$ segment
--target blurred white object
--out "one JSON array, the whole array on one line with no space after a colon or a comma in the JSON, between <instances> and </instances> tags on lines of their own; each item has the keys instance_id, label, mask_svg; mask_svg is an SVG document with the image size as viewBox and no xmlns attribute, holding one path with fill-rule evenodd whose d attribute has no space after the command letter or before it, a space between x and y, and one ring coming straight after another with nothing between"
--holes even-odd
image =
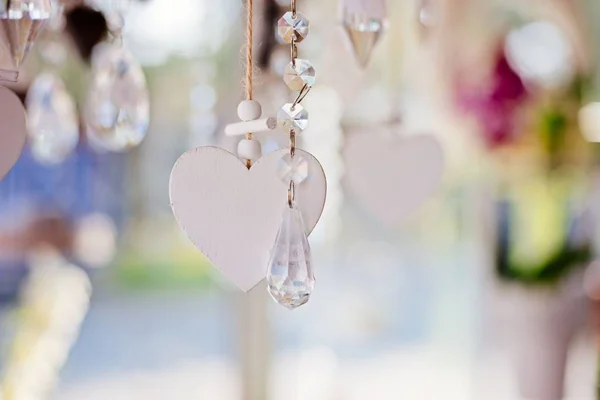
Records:
<instances>
[{"instance_id":1,"label":"blurred white object","mask_svg":"<svg viewBox=\"0 0 600 400\"><path fill-rule=\"evenodd\" d=\"M46 72L38 75L33 82L27 94L26 103L29 140L32 153L36 160L43 164L56 164L62 162L75 148L79 140L79 130L78 117L74 100L67 91L61 78L52 73Z\"/></svg>"},{"instance_id":2,"label":"blurred white object","mask_svg":"<svg viewBox=\"0 0 600 400\"><path fill-rule=\"evenodd\" d=\"M96 268L105 266L114 259L116 251L116 245L117 229L112 219L105 214L95 213L80 219L77 223L74 244L74 254L77 259L87 266Z\"/></svg>"},{"instance_id":3,"label":"blurred white object","mask_svg":"<svg viewBox=\"0 0 600 400\"><path fill-rule=\"evenodd\" d=\"M88 134L94 137L93 142L108 150L118 152L125 151L137 146L141 143L147 133L150 109L149 97L145 77L140 65L124 47L113 44L100 44L94 51L92 58L93 74L86 105L85 118L88 129Z\"/></svg>"},{"instance_id":4,"label":"blurred white object","mask_svg":"<svg viewBox=\"0 0 600 400\"><path fill-rule=\"evenodd\" d=\"M581 108L578 115L579 125L581 131L586 140L593 142L600 142L600 102L591 102Z\"/></svg>"},{"instance_id":5,"label":"blurred white object","mask_svg":"<svg viewBox=\"0 0 600 400\"><path fill-rule=\"evenodd\" d=\"M347 135L342 154L347 163L343 182L350 196L354 197L369 213L377 218L379 222L390 228L396 227L410 217L438 187L441 181L444 163L443 149L437 139L431 135L424 135L402 138L390 132L357 132Z\"/></svg>"},{"instance_id":6,"label":"blurred white object","mask_svg":"<svg viewBox=\"0 0 600 400\"><path fill-rule=\"evenodd\" d=\"M562 400L565 393L565 375L569 348L575 334L585 321L586 300L583 289L583 273L575 273L556 287L529 288L518 285L506 286L498 293L505 319L502 325L507 331L511 353L521 395L524 399L547 400Z\"/></svg>"},{"instance_id":7,"label":"blurred white object","mask_svg":"<svg viewBox=\"0 0 600 400\"><path fill-rule=\"evenodd\" d=\"M57 251L50 248L43 248L33 254L31 258L33 268L24 288L22 300L22 311L18 314L19 322L5 365L4 377L0 389L0 396L4 399L21 399L40 400L47 399L53 393L58 381L59 374L67 359L69 351L78 336L81 324L89 308L89 301L91 294L91 283L86 273L80 268L66 262Z\"/></svg>"},{"instance_id":8,"label":"blurred white object","mask_svg":"<svg viewBox=\"0 0 600 400\"><path fill-rule=\"evenodd\" d=\"M359 66L365 68L369 62L373 50L385 28L387 12L386 7L386 0L342 0L341 7L342 22L354 51Z\"/></svg>"},{"instance_id":9,"label":"blurred white object","mask_svg":"<svg viewBox=\"0 0 600 400\"><path fill-rule=\"evenodd\" d=\"M419 23L425 28L430 28L434 26L436 22L436 17L433 5L431 0L420 0L418 4L418 15Z\"/></svg>"},{"instance_id":10,"label":"blurred white object","mask_svg":"<svg viewBox=\"0 0 600 400\"><path fill-rule=\"evenodd\" d=\"M511 65L523 79L551 88L563 85L569 82L575 74L575 56L573 48L568 38L558 25L547 21L535 21L527 24L510 32L506 39L505 50L508 60Z\"/></svg>"},{"instance_id":11,"label":"blurred white object","mask_svg":"<svg viewBox=\"0 0 600 400\"><path fill-rule=\"evenodd\" d=\"M154 0L146 2L134 1L127 14L127 22L126 29L128 44L138 60L144 65L159 65L165 63L173 55L181 57L197 57L200 49L202 54L218 50L228 39L232 31L239 22L238 15L240 2L233 0L220 0L217 7L214 1L202 0Z\"/></svg>"}]
</instances>

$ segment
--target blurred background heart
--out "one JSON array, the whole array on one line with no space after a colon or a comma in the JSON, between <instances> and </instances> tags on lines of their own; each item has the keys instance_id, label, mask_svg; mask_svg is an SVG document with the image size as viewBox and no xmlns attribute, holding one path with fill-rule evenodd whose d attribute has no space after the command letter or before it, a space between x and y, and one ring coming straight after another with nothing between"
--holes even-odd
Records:
<instances>
[{"instance_id":1,"label":"blurred background heart","mask_svg":"<svg viewBox=\"0 0 600 400\"><path fill-rule=\"evenodd\" d=\"M385 226L389 228L396 227L408 218L417 214L418 209L438 188L441 182L444 163L442 147L433 135L419 135L411 136L398 133L395 128L382 130L366 129L352 132L346 136L342 153L346 163L343 183L351 198L356 201Z\"/></svg>"}]
</instances>

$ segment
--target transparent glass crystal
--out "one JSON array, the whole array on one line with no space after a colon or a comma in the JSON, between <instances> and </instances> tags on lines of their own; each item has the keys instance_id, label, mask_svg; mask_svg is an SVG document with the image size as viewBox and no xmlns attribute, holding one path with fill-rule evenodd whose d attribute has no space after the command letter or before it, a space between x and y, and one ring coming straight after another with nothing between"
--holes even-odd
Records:
<instances>
[{"instance_id":1,"label":"transparent glass crystal","mask_svg":"<svg viewBox=\"0 0 600 400\"><path fill-rule=\"evenodd\" d=\"M292 43L292 37L295 37L295 42L300 42L308 36L309 32L309 21L302 13L298 12L294 16L292 12L288 10L278 21L277 30L278 34L285 43Z\"/></svg>"},{"instance_id":2,"label":"transparent glass crystal","mask_svg":"<svg viewBox=\"0 0 600 400\"><path fill-rule=\"evenodd\" d=\"M86 107L86 120L89 135L93 136L93 142L109 151L125 151L140 144L146 134L149 122L149 97L145 77L141 67L133 57L125 48L113 45L106 44L95 50L93 56L93 76Z\"/></svg>"},{"instance_id":3,"label":"transparent glass crystal","mask_svg":"<svg viewBox=\"0 0 600 400\"><path fill-rule=\"evenodd\" d=\"M275 240L268 266L266 278L269 292L275 301L289 309L294 309L306 303L314 289L315 281L310 248L304 225L300 211L295 207L285 207L280 227Z\"/></svg>"},{"instance_id":4,"label":"transparent glass crystal","mask_svg":"<svg viewBox=\"0 0 600 400\"><path fill-rule=\"evenodd\" d=\"M313 86L316 80L314 67L312 65L308 60L302 59L296 59L294 63L291 62L286 66L283 77L284 81L291 90L299 91L305 86L303 85Z\"/></svg>"},{"instance_id":5,"label":"transparent glass crystal","mask_svg":"<svg viewBox=\"0 0 600 400\"><path fill-rule=\"evenodd\" d=\"M0 18L2 38L7 49L8 53L0 55L0 79L16 81L18 77L18 70L32 47L39 33L51 15L51 7L50 0L0 0Z\"/></svg>"},{"instance_id":6,"label":"transparent glass crystal","mask_svg":"<svg viewBox=\"0 0 600 400\"><path fill-rule=\"evenodd\" d=\"M357 61L361 67L365 67L369 61L373 50L385 28L385 21L380 18L375 18L359 13L352 13L346 12L344 16L343 24L352 45Z\"/></svg>"},{"instance_id":7,"label":"transparent glass crystal","mask_svg":"<svg viewBox=\"0 0 600 400\"><path fill-rule=\"evenodd\" d=\"M293 157L288 153L281 157L278 170L278 175L283 182L287 185L291 180L296 184L300 184L308 177L309 171L308 163L306 159L297 153Z\"/></svg>"},{"instance_id":8,"label":"transparent glass crystal","mask_svg":"<svg viewBox=\"0 0 600 400\"><path fill-rule=\"evenodd\" d=\"M300 132L305 129L308 125L308 113L301 104L297 104L293 107L293 103L287 103L282 106L277 115L278 123L282 126L287 129L292 129L296 131L296 132Z\"/></svg>"},{"instance_id":9,"label":"transparent glass crystal","mask_svg":"<svg viewBox=\"0 0 600 400\"><path fill-rule=\"evenodd\" d=\"M35 159L42 164L54 164L62 162L75 148L79 139L79 127L76 107L74 101L67 91L63 82L58 76L50 73L42 73L36 77L29 89L26 100L28 133L31 150Z\"/></svg>"}]
</instances>

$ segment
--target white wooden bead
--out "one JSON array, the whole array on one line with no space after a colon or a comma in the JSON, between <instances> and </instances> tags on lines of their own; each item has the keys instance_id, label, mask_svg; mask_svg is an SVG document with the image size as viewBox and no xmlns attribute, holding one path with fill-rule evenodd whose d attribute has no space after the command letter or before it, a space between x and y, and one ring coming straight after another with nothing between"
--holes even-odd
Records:
<instances>
[{"instance_id":1,"label":"white wooden bead","mask_svg":"<svg viewBox=\"0 0 600 400\"><path fill-rule=\"evenodd\" d=\"M250 121L255 120L260 118L262 113L262 109L261 105L258 101L254 100L244 100L239 103L237 110L238 116L242 121Z\"/></svg>"},{"instance_id":2,"label":"white wooden bead","mask_svg":"<svg viewBox=\"0 0 600 400\"><path fill-rule=\"evenodd\" d=\"M256 140L252 139L248 140L249 139L242 139L238 144L238 156L242 159L254 161L259 159L262 155L262 151L260 142Z\"/></svg>"}]
</instances>

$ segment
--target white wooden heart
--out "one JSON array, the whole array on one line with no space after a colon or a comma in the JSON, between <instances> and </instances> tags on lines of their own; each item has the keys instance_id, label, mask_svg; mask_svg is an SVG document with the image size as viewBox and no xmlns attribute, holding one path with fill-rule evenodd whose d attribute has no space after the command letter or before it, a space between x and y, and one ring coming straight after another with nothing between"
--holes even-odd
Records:
<instances>
[{"instance_id":1,"label":"white wooden heart","mask_svg":"<svg viewBox=\"0 0 600 400\"><path fill-rule=\"evenodd\" d=\"M248 291L265 277L267 264L284 209L287 205L287 185L279 179L278 172L281 157L289 150L277 150L256 161L249 171L239 158L227 151L217 147L199 147L184 153L177 161L170 176L170 194L171 206L176 219L194 245L228 278L243 290ZM313 155L298 149L296 154L306 159L309 165L309 177L296 187L296 203L301 211L308 235L313 230L323 211L326 194L326 180L322 167Z\"/></svg>"},{"instance_id":2,"label":"white wooden heart","mask_svg":"<svg viewBox=\"0 0 600 400\"><path fill-rule=\"evenodd\" d=\"M7 174L19 158L25 143L27 134L26 119L24 107L18 97L10 90L0 86L0 122L0 154L0 181Z\"/></svg>"},{"instance_id":3,"label":"white wooden heart","mask_svg":"<svg viewBox=\"0 0 600 400\"><path fill-rule=\"evenodd\" d=\"M440 144L432 135L425 135L405 137L389 135L359 133L346 136L343 154L346 169L343 181L349 195L355 198L357 202L387 227L395 227L416 211L421 204L431 195L441 182L444 162L443 152Z\"/></svg>"}]
</instances>

